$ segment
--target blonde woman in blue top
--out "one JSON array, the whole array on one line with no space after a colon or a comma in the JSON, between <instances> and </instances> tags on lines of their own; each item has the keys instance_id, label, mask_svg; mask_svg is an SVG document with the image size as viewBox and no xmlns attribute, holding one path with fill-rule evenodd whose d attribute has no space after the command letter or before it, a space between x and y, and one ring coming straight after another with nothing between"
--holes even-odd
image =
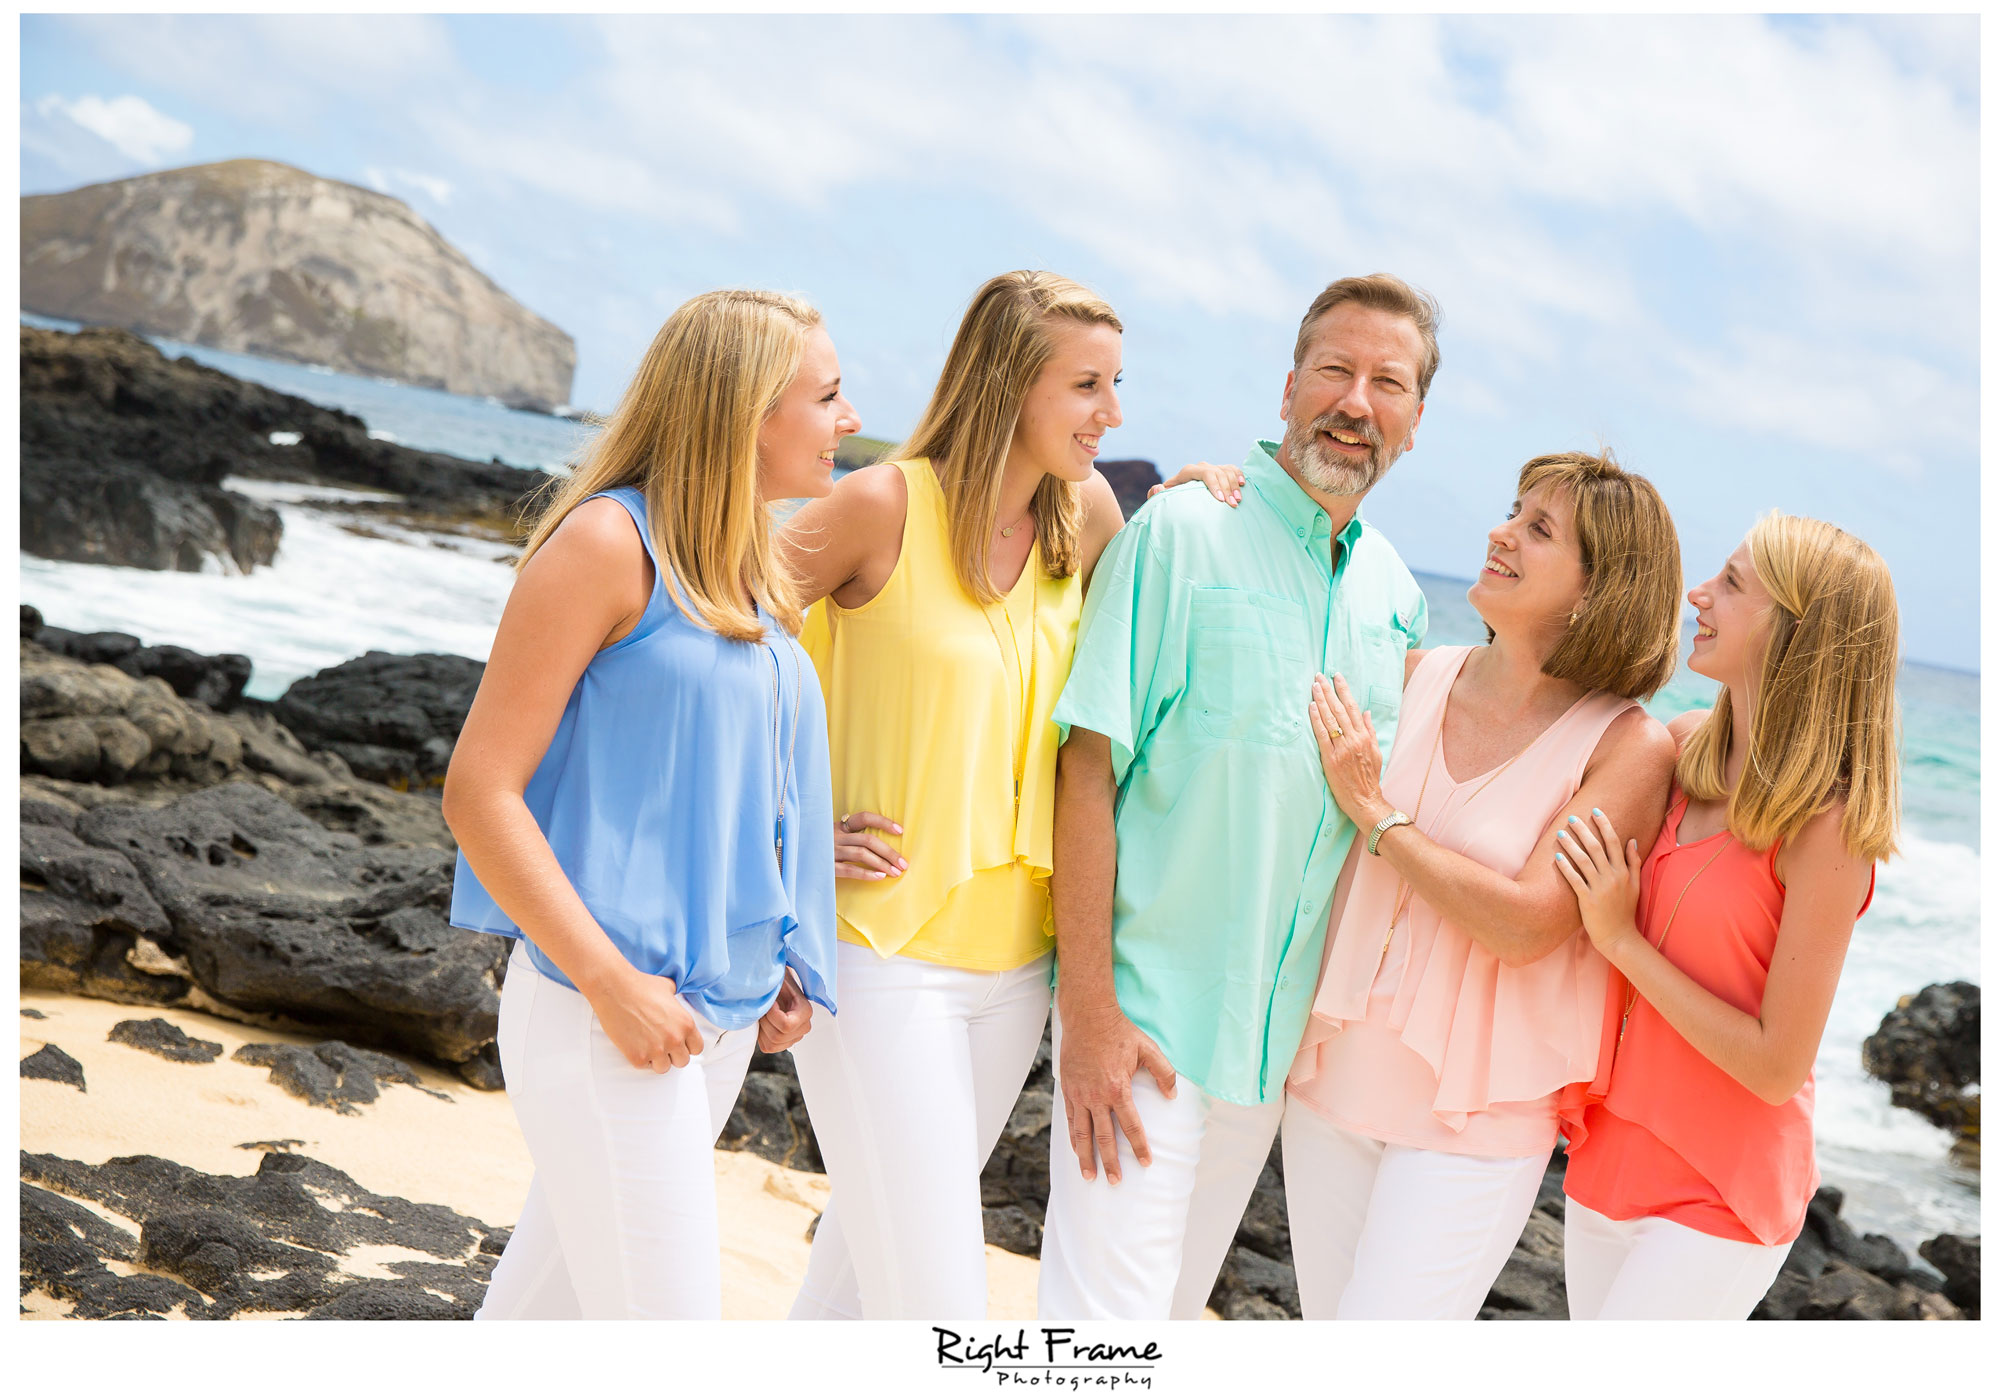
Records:
<instances>
[{"instance_id":1,"label":"blonde woman in blue top","mask_svg":"<svg viewBox=\"0 0 2000 1400\"><path fill-rule=\"evenodd\" d=\"M693 298L667 319L603 434L536 521L445 784L444 812L460 845L451 922L519 940L504 983L498 1041L510 1098L536 1166L529 1196L479 1314L480 1318L720 1317L720 1261L711 1154L756 1044L781 1049L806 1031L813 1003L834 1009L832 813L822 700L808 660L793 638L802 620L792 581L772 551L770 502L827 493L836 444L861 426L840 390L838 359L816 310L773 292L717 291Z\"/></svg>"}]
</instances>

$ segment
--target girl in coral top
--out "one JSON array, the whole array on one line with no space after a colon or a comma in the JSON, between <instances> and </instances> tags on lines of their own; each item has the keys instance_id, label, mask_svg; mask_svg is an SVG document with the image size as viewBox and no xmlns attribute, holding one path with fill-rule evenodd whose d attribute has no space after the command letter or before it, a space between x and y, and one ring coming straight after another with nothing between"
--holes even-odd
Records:
<instances>
[{"instance_id":1,"label":"girl in coral top","mask_svg":"<svg viewBox=\"0 0 2000 1400\"><path fill-rule=\"evenodd\" d=\"M1897 713L1898 618L1890 574L1880 556L1857 538L1821 521L1772 513L1759 522L1716 577L1688 592L1698 623L1689 666L1724 686L1713 710L1682 715L1669 728L1682 746L1668 818L1648 856L1600 813L1563 838L1554 863L1576 891L1590 939L1614 967L1604 1027L1607 1066L1568 1150L1565 1258L1572 1318L1744 1319L1776 1279L1818 1183L1812 1142L1813 1066L1854 924L1872 896L1874 863L1894 854L1899 812Z\"/></svg>"},{"instance_id":2,"label":"girl in coral top","mask_svg":"<svg viewBox=\"0 0 2000 1400\"><path fill-rule=\"evenodd\" d=\"M984 1317L988 1295L979 1175L1017 1101L1042 1039L1050 1007L1049 891L1057 730L1048 718L1069 671L1086 580L1123 519L1113 490L1094 464L1102 434L1118 425L1122 327L1111 306L1075 282L1043 271L994 276L974 294L919 424L890 460L855 471L790 521L782 546L811 612L802 638L825 692L835 810L840 1014L821 1017L793 1053L801 1087L833 1188L791 1316L796 1319ZM1236 468L1188 468L1221 497L1241 486Z\"/></svg>"},{"instance_id":3,"label":"girl in coral top","mask_svg":"<svg viewBox=\"0 0 2000 1400\"><path fill-rule=\"evenodd\" d=\"M1282 1129L1287 1201L1302 1310L1307 1318L1472 1319L1525 1226L1559 1131L1597 1071L1600 1013L1609 969L1581 931L1575 895L1549 863L1567 818L1601 805L1648 834L1662 821L1674 753L1668 734L1637 704L1672 675L1678 617L1679 547L1669 514L1651 484L1607 458L1569 452L1532 459L1520 472L1514 511L1490 533L1486 564L1467 596L1491 631L1489 645L1411 651L1393 749L1385 769L1372 723L1342 686L1317 683L1312 719L1330 792L1359 830L1334 896L1326 955L1308 1029L1290 1076Z\"/></svg>"}]
</instances>

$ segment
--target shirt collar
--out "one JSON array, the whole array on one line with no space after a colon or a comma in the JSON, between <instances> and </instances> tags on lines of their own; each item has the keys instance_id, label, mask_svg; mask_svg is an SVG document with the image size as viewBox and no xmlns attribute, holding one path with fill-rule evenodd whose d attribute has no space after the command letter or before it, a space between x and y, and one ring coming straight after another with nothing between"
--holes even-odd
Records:
<instances>
[{"instance_id":1,"label":"shirt collar","mask_svg":"<svg viewBox=\"0 0 2000 1400\"><path fill-rule=\"evenodd\" d=\"M1259 439L1247 455L1243 468L1246 478L1304 545L1310 546L1325 538L1330 533L1330 519L1324 509L1308 495L1275 459L1278 443ZM1365 527L1358 504L1354 515L1336 538L1350 553Z\"/></svg>"}]
</instances>

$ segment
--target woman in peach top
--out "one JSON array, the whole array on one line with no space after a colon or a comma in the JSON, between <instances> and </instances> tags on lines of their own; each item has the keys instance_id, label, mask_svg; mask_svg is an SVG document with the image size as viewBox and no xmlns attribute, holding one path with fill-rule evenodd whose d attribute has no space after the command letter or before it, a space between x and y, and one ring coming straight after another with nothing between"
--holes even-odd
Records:
<instances>
[{"instance_id":1,"label":"woman in peach top","mask_svg":"<svg viewBox=\"0 0 2000 1400\"><path fill-rule=\"evenodd\" d=\"M1604 457L1563 454L1533 459L1521 470L1515 511L1490 533L1487 563L1467 595L1492 634L1488 646L1411 652L1394 748L1385 770L1372 725L1339 683L1317 682L1312 717L1331 794L1361 831L1335 894L1325 965L1283 1117L1284 1175L1302 1309L1307 1318L1471 1319L1525 1225L1557 1136L1559 1119L1595 1075L1608 967L1582 933L1575 895L1551 863L1560 826L1601 806L1632 830L1654 832L1663 814L1674 753L1669 735L1636 704L1672 675L1678 615L1679 551L1670 516L1651 484Z\"/></svg>"},{"instance_id":2,"label":"woman in peach top","mask_svg":"<svg viewBox=\"0 0 2000 1400\"><path fill-rule=\"evenodd\" d=\"M1854 924L1872 895L1874 863L1894 853L1898 819L1897 612L1888 568L1868 545L1824 522L1775 514L1762 519L1716 577L1689 592L1698 623L1689 666L1725 687L1713 709L1681 716L1669 727L1682 746L1668 819L1649 855L1602 814L1563 839L1553 863L1576 890L1589 938L1614 967L1605 1016L1607 1074L1570 1143L1564 1254L1572 1318L1744 1319L1776 1279L1818 1183L1812 1138L1813 1065Z\"/></svg>"}]
</instances>

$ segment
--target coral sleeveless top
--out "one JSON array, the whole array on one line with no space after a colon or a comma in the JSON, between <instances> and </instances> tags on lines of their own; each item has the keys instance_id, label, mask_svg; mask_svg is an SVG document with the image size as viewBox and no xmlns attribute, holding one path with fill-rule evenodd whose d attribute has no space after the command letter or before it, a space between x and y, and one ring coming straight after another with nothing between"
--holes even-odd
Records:
<instances>
[{"instance_id":1,"label":"coral sleeveless top","mask_svg":"<svg viewBox=\"0 0 2000 1400\"><path fill-rule=\"evenodd\" d=\"M1611 1220L1661 1216L1714 1236L1771 1246L1796 1238L1819 1180L1813 1148L1814 1079L1783 1104L1769 1105L1692 1047L1643 998L1635 999L1620 1042L1630 984L1613 971L1602 1024L1602 1071L1577 1130L1571 1131L1565 1193ZM1688 799L1677 790L1666 823L1644 866L1637 927L1677 966L1707 990L1746 1013L1758 1014L1783 912L1785 890L1776 873L1777 845L1762 853L1747 849L1726 830L1698 842L1678 843ZM1858 919L1872 900L1872 876Z\"/></svg>"},{"instance_id":2,"label":"coral sleeveless top","mask_svg":"<svg viewBox=\"0 0 2000 1400\"><path fill-rule=\"evenodd\" d=\"M834 904L829 783L819 695L806 654L766 611L764 643L728 640L683 615L669 594L673 582L653 552L644 496L632 487L604 491L630 514L655 571L655 584L639 623L625 637L595 653L577 681L546 751L525 789L524 801L579 898L624 957L641 972L673 978L690 1005L724 1031L750 1026L770 1007L790 966L810 1000L834 1011ZM462 850L457 858L450 908L451 925L528 941L528 956L540 973L568 987L566 976L494 900Z\"/></svg>"},{"instance_id":3,"label":"coral sleeveless top","mask_svg":"<svg viewBox=\"0 0 2000 1400\"><path fill-rule=\"evenodd\" d=\"M1527 967L1510 968L1417 896L1389 929L1404 886L1388 860L1360 854L1346 902L1333 913L1321 981L1288 1088L1301 1102L1348 1130L1386 1142L1471 1155L1509 1157L1547 1154L1555 1144L1559 1119L1582 1106L1582 1091L1596 1073L1608 966L1579 926L1560 947ZM1431 840L1511 878L1519 875L1540 839L1576 795L1592 754L1610 724L1637 703L1602 691L1583 696L1512 761L1459 783L1450 778L1439 750L1447 698L1472 648L1440 647L1425 656L1409 679L1392 751L1383 773L1382 790Z\"/></svg>"},{"instance_id":4,"label":"coral sleeveless top","mask_svg":"<svg viewBox=\"0 0 2000 1400\"><path fill-rule=\"evenodd\" d=\"M1002 601L982 607L962 589L952 560L945 497L927 458L895 464L906 482L907 505L898 562L880 594L852 610L826 600L812 609L800 639L817 668L826 703L835 813L878 812L903 826L903 836L875 833L909 862L905 873L877 881L839 880L837 898L841 939L895 954L988 972L1019 967L1053 948L1047 884L1052 864L1054 782L1059 735L1049 718L1073 658L1082 599L1081 577L1050 578L1035 546L1017 583Z\"/></svg>"}]
</instances>

